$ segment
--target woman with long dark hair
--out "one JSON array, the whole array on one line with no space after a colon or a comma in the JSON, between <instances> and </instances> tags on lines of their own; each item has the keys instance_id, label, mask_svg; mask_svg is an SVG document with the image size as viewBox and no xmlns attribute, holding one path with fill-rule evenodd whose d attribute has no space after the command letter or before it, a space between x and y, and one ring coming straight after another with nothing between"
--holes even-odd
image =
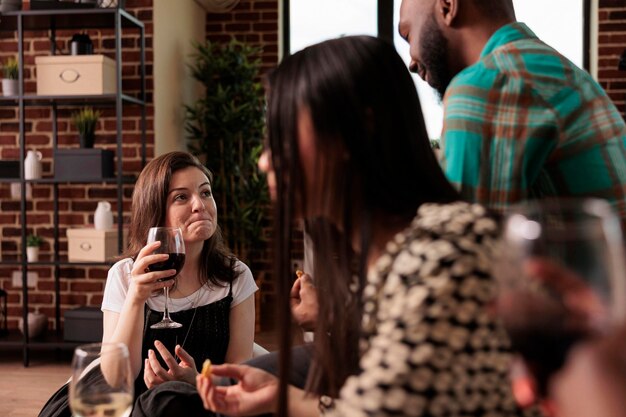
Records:
<instances>
[{"instance_id":1,"label":"woman with long dark hair","mask_svg":"<svg viewBox=\"0 0 626 417\"><path fill-rule=\"evenodd\" d=\"M238 379L236 386L216 387L208 377L197 376L197 385L206 408L229 415L248 415L270 412L300 416L322 413L350 416L373 415L519 415L510 392L507 376L509 357L507 338L498 323L486 313L493 289L490 259L498 228L482 207L458 201L458 195L445 178L430 147L414 84L402 60L391 45L372 37L346 37L314 45L284 60L271 76L267 118L269 142L263 162L275 203L276 241L276 274L280 281L281 352L289 352L289 310L291 226L295 220L305 220L313 244L315 283L320 307L315 330L315 352L306 391L288 385L289 357L282 355L280 379L257 369L239 365L213 366L213 374Z\"/></svg>"}]
</instances>

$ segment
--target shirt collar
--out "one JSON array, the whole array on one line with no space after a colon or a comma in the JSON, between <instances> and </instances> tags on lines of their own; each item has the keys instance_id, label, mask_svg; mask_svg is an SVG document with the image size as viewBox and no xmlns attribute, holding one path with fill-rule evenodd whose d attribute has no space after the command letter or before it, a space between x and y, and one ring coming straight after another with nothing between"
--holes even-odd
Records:
<instances>
[{"instance_id":1,"label":"shirt collar","mask_svg":"<svg viewBox=\"0 0 626 417\"><path fill-rule=\"evenodd\" d=\"M486 44L480 56L482 58L493 52L497 48L501 46L520 39L537 38L537 36L530 30L526 24L519 22L515 22L506 25L497 30L490 38Z\"/></svg>"}]
</instances>

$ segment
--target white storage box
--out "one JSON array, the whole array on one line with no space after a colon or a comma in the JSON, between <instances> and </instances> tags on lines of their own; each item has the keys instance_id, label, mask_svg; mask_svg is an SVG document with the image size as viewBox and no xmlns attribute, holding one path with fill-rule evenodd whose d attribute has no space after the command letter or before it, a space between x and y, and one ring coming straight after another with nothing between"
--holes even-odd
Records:
<instances>
[{"instance_id":1,"label":"white storage box","mask_svg":"<svg viewBox=\"0 0 626 417\"><path fill-rule=\"evenodd\" d=\"M68 245L68 260L71 262L104 262L110 260L119 254L118 249L118 228L105 230L97 230L93 228L78 228L76 229L67 229ZM126 230L124 230L124 242L126 242Z\"/></svg>"},{"instance_id":2,"label":"white storage box","mask_svg":"<svg viewBox=\"0 0 626 417\"><path fill-rule=\"evenodd\" d=\"M83 95L116 94L115 60L103 55L76 55L74 56L41 56L35 57L36 68L37 90L37 95Z\"/></svg>"}]
</instances>

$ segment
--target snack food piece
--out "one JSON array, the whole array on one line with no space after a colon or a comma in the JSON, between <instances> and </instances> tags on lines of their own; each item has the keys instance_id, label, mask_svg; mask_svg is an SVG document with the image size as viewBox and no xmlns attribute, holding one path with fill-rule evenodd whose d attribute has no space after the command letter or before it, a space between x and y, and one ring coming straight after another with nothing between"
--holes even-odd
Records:
<instances>
[{"instance_id":1,"label":"snack food piece","mask_svg":"<svg viewBox=\"0 0 626 417\"><path fill-rule=\"evenodd\" d=\"M201 372L202 375L208 378L211 374L211 361L208 359L206 359L203 364Z\"/></svg>"},{"instance_id":2,"label":"snack food piece","mask_svg":"<svg viewBox=\"0 0 626 417\"><path fill-rule=\"evenodd\" d=\"M305 273L301 270L296 270L296 274L297 278L301 278L304 274Z\"/></svg>"}]
</instances>

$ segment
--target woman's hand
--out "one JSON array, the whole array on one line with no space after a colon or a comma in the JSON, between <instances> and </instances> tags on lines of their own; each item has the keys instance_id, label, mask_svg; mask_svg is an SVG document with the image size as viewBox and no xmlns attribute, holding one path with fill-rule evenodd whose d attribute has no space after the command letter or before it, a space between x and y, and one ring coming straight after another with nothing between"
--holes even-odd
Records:
<instances>
[{"instance_id":1,"label":"woman's hand","mask_svg":"<svg viewBox=\"0 0 626 417\"><path fill-rule=\"evenodd\" d=\"M277 403L279 381L275 376L256 368L245 365L212 365L212 375L231 378L238 380L237 385L227 386L216 386L211 378L199 374L196 378L196 383L199 394L202 399L205 408L214 412L231 416L247 416L275 412Z\"/></svg>"},{"instance_id":2,"label":"woman's hand","mask_svg":"<svg viewBox=\"0 0 626 417\"><path fill-rule=\"evenodd\" d=\"M290 300L292 315L299 326L306 331L314 331L317 320L319 308L316 289L311 278L308 274L303 274L293 284L290 294Z\"/></svg>"},{"instance_id":3,"label":"woman's hand","mask_svg":"<svg viewBox=\"0 0 626 417\"><path fill-rule=\"evenodd\" d=\"M148 388L152 388L166 381L182 381L194 385L197 372L195 362L193 358L178 344L175 348L175 353L180 359L179 363L161 342L155 340L155 346L168 367L167 370L162 367L154 351L150 349L148 353L148 358L144 360L144 382Z\"/></svg>"},{"instance_id":4,"label":"woman's hand","mask_svg":"<svg viewBox=\"0 0 626 417\"><path fill-rule=\"evenodd\" d=\"M159 281L176 275L176 269L161 271L149 272L149 265L159 262L163 262L167 260L169 256L168 254L152 254L155 249L159 247L161 243L157 241L149 244L142 248L133 264L129 289L129 296L138 303L143 304L153 293L162 289L167 286L171 287L174 283L174 279L163 281Z\"/></svg>"}]
</instances>

